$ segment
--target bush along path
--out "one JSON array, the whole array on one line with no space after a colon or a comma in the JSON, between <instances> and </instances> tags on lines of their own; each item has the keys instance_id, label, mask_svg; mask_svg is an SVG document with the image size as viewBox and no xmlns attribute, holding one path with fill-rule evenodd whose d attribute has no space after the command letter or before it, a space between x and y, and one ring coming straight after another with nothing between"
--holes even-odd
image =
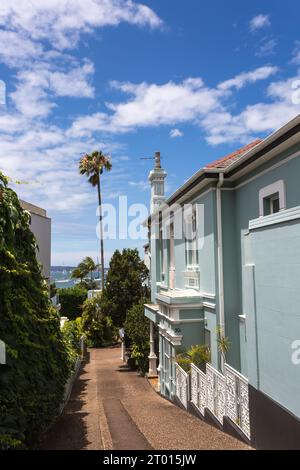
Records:
<instances>
[{"instance_id":1,"label":"bush along path","mask_svg":"<svg viewBox=\"0 0 300 470\"><path fill-rule=\"evenodd\" d=\"M146 378L131 370L120 360L120 347L115 347L89 350L89 357L82 369L74 386L71 398L63 414L44 437L39 448L46 450L87 450L94 449L117 450L162 450L166 449L175 450L211 449L215 450L226 449L250 449L247 445L234 438L174 405L157 394L148 382Z\"/></svg>"},{"instance_id":2,"label":"bush along path","mask_svg":"<svg viewBox=\"0 0 300 470\"><path fill-rule=\"evenodd\" d=\"M29 228L30 214L22 209L16 193L8 187L8 180L0 173L0 339L6 344L6 365L0 365L0 449L5 449L29 446L43 430L47 428L57 414L64 395L65 384L74 366L75 355L71 352L71 346L66 342L60 329L59 316L50 303L47 285L43 279L36 257L36 243L33 235Z\"/></svg>"}]
</instances>

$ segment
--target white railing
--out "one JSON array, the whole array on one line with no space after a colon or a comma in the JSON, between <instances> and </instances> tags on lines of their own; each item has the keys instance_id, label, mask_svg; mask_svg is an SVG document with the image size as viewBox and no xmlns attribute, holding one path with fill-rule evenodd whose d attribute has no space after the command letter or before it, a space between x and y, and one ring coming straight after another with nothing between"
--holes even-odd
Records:
<instances>
[{"instance_id":1,"label":"white railing","mask_svg":"<svg viewBox=\"0 0 300 470\"><path fill-rule=\"evenodd\" d=\"M226 411L226 384L225 377L219 372L215 369L208 363L206 367L207 387L207 408L211 411L221 424L223 424L223 417Z\"/></svg>"},{"instance_id":2,"label":"white railing","mask_svg":"<svg viewBox=\"0 0 300 470\"><path fill-rule=\"evenodd\" d=\"M243 432L250 440L250 431L249 408L249 402L248 383L247 379L226 363L225 367L226 387L226 414Z\"/></svg>"},{"instance_id":3,"label":"white railing","mask_svg":"<svg viewBox=\"0 0 300 470\"><path fill-rule=\"evenodd\" d=\"M225 366L225 375L222 374L209 364L206 365L206 374L193 364L191 366L191 401L203 417L204 415L206 406L221 424L223 424L223 417L226 416L237 425L250 441L249 399L248 383L247 379L226 363Z\"/></svg>"},{"instance_id":4,"label":"white railing","mask_svg":"<svg viewBox=\"0 0 300 470\"><path fill-rule=\"evenodd\" d=\"M187 409L189 400L189 376L176 362L175 366L176 374L176 395L177 397L185 408Z\"/></svg>"},{"instance_id":5,"label":"white railing","mask_svg":"<svg viewBox=\"0 0 300 470\"><path fill-rule=\"evenodd\" d=\"M207 405L207 396L206 389L207 387L206 374L199 369L193 364L191 364L191 401L194 405L200 412L204 417L204 412Z\"/></svg>"}]
</instances>

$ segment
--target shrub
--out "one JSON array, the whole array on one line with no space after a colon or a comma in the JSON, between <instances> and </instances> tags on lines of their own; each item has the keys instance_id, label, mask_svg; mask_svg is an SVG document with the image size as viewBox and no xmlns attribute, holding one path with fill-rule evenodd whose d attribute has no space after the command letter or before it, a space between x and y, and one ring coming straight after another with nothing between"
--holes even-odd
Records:
<instances>
[{"instance_id":1,"label":"shrub","mask_svg":"<svg viewBox=\"0 0 300 470\"><path fill-rule=\"evenodd\" d=\"M63 336L69 350L70 356L72 356L73 362L75 362L77 358L81 353L81 349L80 340L83 335L83 330L82 319L83 318L79 317L74 320L66 321L62 329Z\"/></svg>"},{"instance_id":2,"label":"shrub","mask_svg":"<svg viewBox=\"0 0 300 470\"><path fill-rule=\"evenodd\" d=\"M199 369L204 370L207 362L210 362L211 358L211 354L210 349L207 345L192 345L188 350L178 353L176 357L176 362L187 372L189 372L191 367L191 362L199 368Z\"/></svg>"},{"instance_id":3,"label":"shrub","mask_svg":"<svg viewBox=\"0 0 300 470\"><path fill-rule=\"evenodd\" d=\"M82 326L87 339L87 343L89 347L101 347L110 345L115 343L117 335L117 330L114 326L111 318L102 314L101 309L101 296L99 295L90 299L86 299L83 305Z\"/></svg>"},{"instance_id":4,"label":"shrub","mask_svg":"<svg viewBox=\"0 0 300 470\"><path fill-rule=\"evenodd\" d=\"M136 365L142 373L146 373L148 366L148 359L150 346L149 343L149 320L144 314L144 304L147 303L147 299L142 299L128 311L124 328L125 328L126 336L130 339L132 346L131 358L135 360Z\"/></svg>"},{"instance_id":5,"label":"shrub","mask_svg":"<svg viewBox=\"0 0 300 470\"><path fill-rule=\"evenodd\" d=\"M42 277L39 265L36 258L36 242L29 226L30 214L22 210L17 195L7 187L7 181L0 172L0 338L6 343L7 363L0 368L0 448L5 449L29 445L51 422L56 415L63 398L65 384L71 370L71 363L60 328L59 316L50 303L48 288Z\"/></svg>"},{"instance_id":6,"label":"shrub","mask_svg":"<svg viewBox=\"0 0 300 470\"><path fill-rule=\"evenodd\" d=\"M176 361L181 368L186 372L189 372L191 368L191 362L190 358L185 356L186 355L179 355L177 356L176 357Z\"/></svg>"},{"instance_id":7,"label":"shrub","mask_svg":"<svg viewBox=\"0 0 300 470\"><path fill-rule=\"evenodd\" d=\"M68 288L63 289L59 289L59 295L61 306L61 316L66 316L70 320L74 320L82 314L82 308L83 304L87 297L87 288L82 285L75 285L75 286Z\"/></svg>"}]
</instances>

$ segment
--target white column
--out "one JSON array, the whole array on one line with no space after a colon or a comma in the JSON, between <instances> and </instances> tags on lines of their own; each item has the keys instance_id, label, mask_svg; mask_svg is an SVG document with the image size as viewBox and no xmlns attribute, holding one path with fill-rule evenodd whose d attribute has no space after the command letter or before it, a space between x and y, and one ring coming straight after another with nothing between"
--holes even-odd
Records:
<instances>
[{"instance_id":1,"label":"white column","mask_svg":"<svg viewBox=\"0 0 300 470\"><path fill-rule=\"evenodd\" d=\"M149 359L149 369L148 376L151 377L156 377L157 375L157 367L156 365L157 361L157 357L155 353L154 346L154 338L153 323L154 322L150 321L150 353L148 357Z\"/></svg>"}]
</instances>

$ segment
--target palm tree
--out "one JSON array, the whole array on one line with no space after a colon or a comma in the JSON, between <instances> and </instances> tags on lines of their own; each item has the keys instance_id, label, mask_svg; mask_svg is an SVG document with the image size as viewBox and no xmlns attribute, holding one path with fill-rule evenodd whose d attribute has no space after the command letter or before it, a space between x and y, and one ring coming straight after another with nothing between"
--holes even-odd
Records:
<instances>
[{"instance_id":1,"label":"palm tree","mask_svg":"<svg viewBox=\"0 0 300 470\"><path fill-rule=\"evenodd\" d=\"M86 268L88 272L91 276L91 281L93 280L92 275L93 272L97 269L98 265L96 265L94 261L91 257L87 256L82 262L82 263Z\"/></svg>"},{"instance_id":2,"label":"palm tree","mask_svg":"<svg viewBox=\"0 0 300 470\"><path fill-rule=\"evenodd\" d=\"M87 275L86 270L82 269L82 268L79 264L78 267L74 268L74 269L71 274L71 278L74 279L80 279L81 284L83 280L83 278Z\"/></svg>"},{"instance_id":3,"label":"palm tree","mask_svg":"<svg viewBox=\"0 0 300 470\"><path fill-rule=\"evenodd\" d=\"M100 233L101 269L101 274L102 292L104 289L104 250L103 231L102 210L101 187L100 182L100 178L104 170L109 171L111 170L112 166L111 162L108 156L104 155L101 151L95 151L90 154L86 154L80 159L79 166L79 170L80 174L88 176L88 181L93 187L97 186L98 197L99 211Z\"/></svg>"}]
</instances>

